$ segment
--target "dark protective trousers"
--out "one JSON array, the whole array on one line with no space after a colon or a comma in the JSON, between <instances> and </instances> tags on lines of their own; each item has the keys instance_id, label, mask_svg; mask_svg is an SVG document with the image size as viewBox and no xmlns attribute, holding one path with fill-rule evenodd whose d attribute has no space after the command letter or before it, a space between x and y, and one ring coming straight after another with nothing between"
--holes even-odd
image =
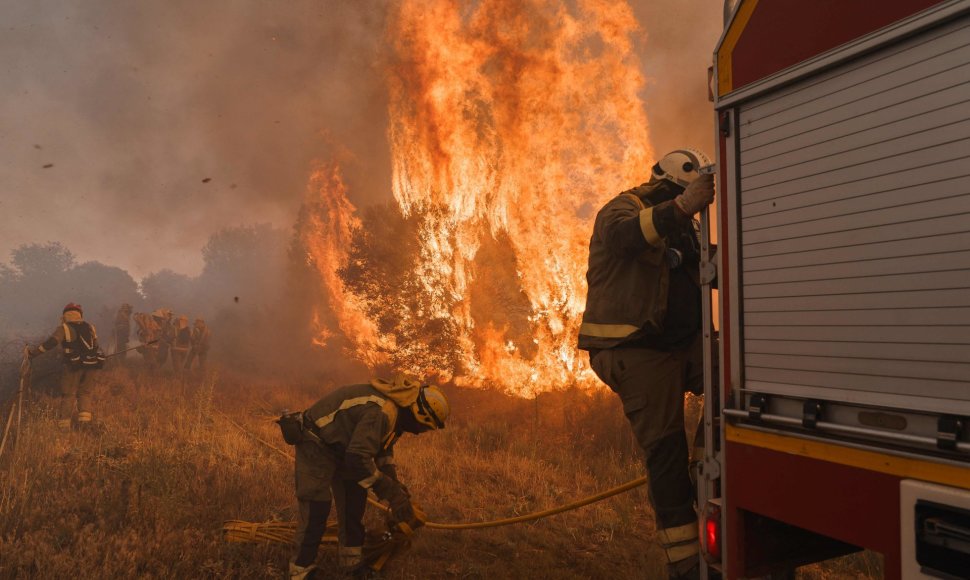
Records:
<instances>
[{"instance_id":1,"label":"dark protective trousers","mask_svg":"<svg viewBox=\"0 0 970 580\"><path fill-rule=\"evenodd\" d=\"M95 385L94 376L97 371L93 369L75 368L65 368L60 380L61 397L59 419L69 421L74 413L75 402L79 412L90 414L92 410L91 406L93 390Z\"/></svg>"},{"instance_id":2,"label":"dark protective trousers","mask_svg":"<svg viewBox=\"0 0 970 580\"><path fill-rule=\"evenodd\" d=\"M198 368L203 374L206 370L208 351L198 351L194 348L189 350L185 363L185 369L190 370L196 358L198 359Z\"/></svg>"},{"instance_id":3,"label":"dark protective trousers","mask_svg":"<svg viewBox=\"0 0 970 580\"><path fill-rule=\"evenodd\" d=\"M619 347L600 351L591 358L591 366L598 377L619 395L636 439L644 451L649 480L649 495L656 514L658 530L680 530L696 539L696 533L689 528L697 521L694 509L694 493L689 474L689 455L684 422L684 396L686 392L701 393L703 386L703 363L700 336L691 347L677 351L663 351L644 348Z\"/></svg>"},{"instance_id":4,"label":"dark protective trousers","mask_svg":"<svg viewBox=\"0 0 970 580\"><path fill-rule=\"evenodd\" d=\"M360 563L365 536L363 521L367 498L367 491L355 482L341 477L343 460L330 448L308 440L296 446L296 464L295 469L296 491L300 513L295 540L300 549L296 563L302 566L308 565L315 559L320 540L324 533L331 503L335 504L338 523L338 561L341 567L352 568Z\"/></svg>"}]
</instances>

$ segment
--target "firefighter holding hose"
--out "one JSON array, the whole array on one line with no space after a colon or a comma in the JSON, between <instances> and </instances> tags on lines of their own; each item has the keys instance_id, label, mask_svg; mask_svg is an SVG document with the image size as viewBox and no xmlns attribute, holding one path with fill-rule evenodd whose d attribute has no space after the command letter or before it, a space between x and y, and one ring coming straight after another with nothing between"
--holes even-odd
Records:
<instances>
[{"instance_id":1,"label":"firefighter holding hose","mask_svg":"<svg viewBox=\"0 0 970 580\"><path fill-rule=\"evenodd\" d=\"M61 392L58 427L61 432L70 432L75 405L78 409L77 418L79 428L86 429L92 425L92 402L94 386L93 374L103 366L105 357L99 346L96 329L93 324L84 320L81 305L71 302L62 309L61 323L46 341L35 347L28 348L28 357L33 358L60 346L62 352L64 365L60 381Z\"/></svg>"},{"instance_id":2,"label":"firefighter holding hose","mask_svg":"<svg viewBox=\"0 0 970 580\"><path fill-rule=\"evenodd\" d=\"M291 579L302 580L313 578L317 552L332 505L336 506L339 529L338 563L342 569L357 578L368 578L372 571L362 563L362 550L365 538L363 520L369 489L389 504L393 525L411 530L424 525L424 516L413 504L407 489L399 481L393 457L393 446L403 433L418 434L443 428L451 410L447 399L439 387L425 385L399 374L392 380L375 379L369 383L344 386L327 395L303 412L284 414L279 421L284 439L296 448L295 476L299 515L296 537L298 552L290 562L289 575Z\"/></svg>"},{"instance_id":3,"label":"firefighter holding hose","mask_svg":"<svg viewBox=\"0 0 970 580\"><path fill-rule=\"evenodd\" d=\"M597 214L590 243L587 277L589 290L577 347L589 351L591 368L621 399L624 412L645 455L650 491L649 496L657 518L657 534L666 556L668 577L675 580L699 577L699 543L683 411L685 392L702 393L703 383L701 293L699 279L700 254L697 223L692 217L714 200L713 176L699 171L711 163L703 153L688 148L670 152L652 167L650 181L613 197Z\"/></svg>"}]
</instances>

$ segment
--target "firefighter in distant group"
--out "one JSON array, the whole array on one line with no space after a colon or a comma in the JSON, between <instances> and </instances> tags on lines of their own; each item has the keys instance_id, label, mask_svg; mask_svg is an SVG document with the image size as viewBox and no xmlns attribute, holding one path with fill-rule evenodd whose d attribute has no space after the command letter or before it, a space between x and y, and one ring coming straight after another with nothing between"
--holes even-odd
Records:
<instances>
[{"instance_id":1,"label":"firefighter in distant group","mask_svg":"<svg viewBox=\"0 0 970 580\"><path fill-rule=\"evenodd\" d=\"M188 316L184 315L180 315L176 319L174 327L174 336L171 348L172 362L176 375L181 375L185 369L185 365L192 343L192 331L189 325Z\"/></svg>"},{"instance_id":2,"label":"firefighter in distant group","mask_svg":"<svg viewBox=\"0 0 970 580\"><path fill-rule=\"evenodd\" d=\"M160 335L161 329L153 316L147 313L135 313L133 317L137 325L136 333L141 343L137 350L143 357L147 366L151 370L158 368L158 340Z\"/></svg>"},{"instance_id":3,"label":"firefighter in distant group","mask_svg":"<svg viewBox=\"0 0 970 580\"><path fill-rule=\"evenodd\" d=\"M210 341L211 333L203 318L196 318L191 333L191 346L185 364L185 369L190 370L195 359L198 358L198 369L203 374L205 373L208 353L210 348Z\"/></svg>"},{"instance_id":4,"label":"firefighter in distant group","mask_svg":"<svg viewBox=\"0 0 970 580\"><path fill-rule=\"evenodd\" d=\"M295 481L300 510L296 539L298 553L290 563L290 578L297 580L312 578L319 543L324 533L332 501L336 504L339 533L338 561L340 566L355 577L367 577L372 571L361 563L364 538L363 518L369 489L380 498L389 502L394 525L404 524L411 530L424 524L424 514L413 505L407 489L400 483L393 459L393 445L404 432L416 434L444 428L450 412L449 402L438 387L424 385L398 374L392 381L377 379L368 384L357 384L338 388L301 413L286 415L279 420L287 442L296 445ZM297 432L295 436L288 430L287 424Z\"/></svg>"},{"instance_id":5,"label":"firefighter in distant group","mask_svg":"<svg viewBox=\"0 0 970 580\"><path fill-rule=\"evenodd\" d=\"M60 382L61 394L58 427L62 432L70 431L75 404L78 409L77 419L79 428L86 428L92 424L92 397L94 386L93 373L102 367L105 358L99 347L96 330L93 324L83 320L83 313L80 304L70 303L63 308L61 323L48 339L36 347L28 348L28 356L33 358L60 346L63 354L64 367Z\"/></svg>"},{"instance_id":6,"label":"firefighter in distant group","mask_svg":"<svg viewBox=\"0 0 970 580\"><path fill-rule=\"evenodd\" d=\"M120 353L127 350L131 331L131 322L130 318L132 313L132 308L130 304L124 303L119 309L116 315L114 323L114 333L115 345L114 353Z\"/></svg>"},{"instance_id":7,"label":"firefighter in distant group","mask_svg":"<svg viewBox=\"0 0 970 580\"><path fill-rule=\"evenodd\" d=\"M168 360L171 348L174 342L175 330L172 319L173 315L172 310L165 308L159 308L152 312L152 317L158 326L157 360L158 367L162 369Z\"/></svg>"},{"instance_id":8,"label":"firefighter in distant group","mask_svg":"<svg viewBox=\"0 0 970 580\"><path fill-rule=\"evenodd\" d=\"M579 348L589 351L591 367L600 379L619 395L625 413L644 452L649 476L650 498L656 514L658 538L666 553L668 578L697 578L699 574L699 543L683 411L685 392L702 393L703 377L698 227L692 217L714 200L713 174L700 175L699 169L711 163L703 153L685 148L669 153L653 166L650 181L610 199L596 216L589 252L587 301L579 337Z\"/></svg>"}]
</instances>

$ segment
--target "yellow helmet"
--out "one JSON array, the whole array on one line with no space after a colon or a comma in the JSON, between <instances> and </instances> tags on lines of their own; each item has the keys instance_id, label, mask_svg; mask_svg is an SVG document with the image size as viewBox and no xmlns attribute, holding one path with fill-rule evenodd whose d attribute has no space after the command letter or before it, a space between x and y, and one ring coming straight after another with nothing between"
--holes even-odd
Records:
<instances>
[{"instance_id":1,"label":"yellow helmet","mask_svg":"<svg viewBox=\"0 0 970 580\"><path fill-rule=\"evenodd\" d=\"M420 423L432 429L441 429L445 427L445 422L450 414L450 406L446 397L442 391L436 386L431 385L429 386L422 386L416 400L410 407L415 419Z\"/></svg>"}]
</instances>

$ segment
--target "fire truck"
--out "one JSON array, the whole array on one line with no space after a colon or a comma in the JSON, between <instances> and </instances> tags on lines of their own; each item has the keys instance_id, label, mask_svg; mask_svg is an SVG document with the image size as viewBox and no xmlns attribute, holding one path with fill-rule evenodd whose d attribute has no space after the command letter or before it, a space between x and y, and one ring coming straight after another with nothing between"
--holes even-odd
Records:
<instances>
[{"instance_id":1,"label":"fire truck","mask_svg":"<svg viewBox=\"0 0 970 580\"><path fill-rule=\"evenodd\" d=\"M790 577L798 566L864 550L880 554L884 578L970 578L970 0L743 0L732 4L715 52L711 87L715 114L718 201L702 218L704 235L702 281L717 293L705 292L704 314L712 333L705 354L705 454L697 469L704 575L709 578Z\"/></svg>"}]
</instances>

